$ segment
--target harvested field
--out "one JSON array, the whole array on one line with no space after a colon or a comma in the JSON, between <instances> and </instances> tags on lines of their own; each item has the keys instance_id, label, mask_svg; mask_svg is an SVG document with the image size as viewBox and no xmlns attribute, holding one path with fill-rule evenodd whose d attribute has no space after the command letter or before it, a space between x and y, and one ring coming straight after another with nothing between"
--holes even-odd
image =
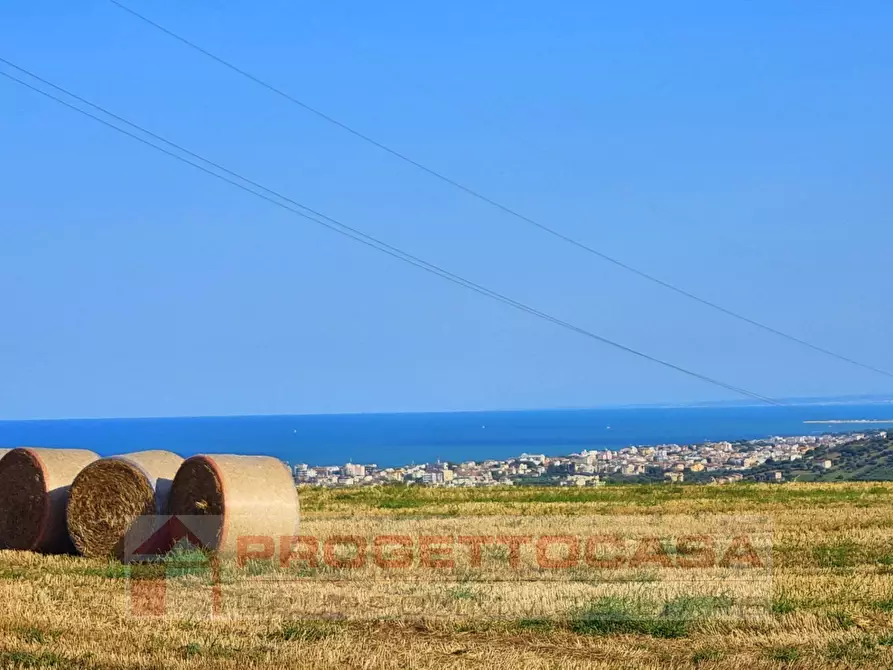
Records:
<instances>
[{"instance_id":1,"label":"harvested field","mask_svg":"<svg viewBox=\"0 0 893 670\"><path fill-rule=\"evenodd\" d=\"M482 668L872 668L893 666L893 485L869 483L707 486L623 486L581 490L510 488L479 490L407 489L301 490L303 540L294 543L285 569L278 550L270 560L263 542L248 545L247 562L222 565L218 581L184 561L177 576L167 575L166 609L155 614L134 611L134 588L152 590L152 571L111 561L0 551L0 667L113 668L282 668L291 667ZM723 564L721 557L742 534L753 540L754 555L736 549L737 564ZM628 543L628 555L597 553L589 539L597 536L600 548L619 549L615 535ZM708 537L716 560L706 561L705 544L685 548L683 538ZM520 538L516 565L511 566L508 537ZM212 617L214 584L222 594L222 608ZM648 539L676 537L665 551ZM455 561L448 569L437 561Z\"/></svg>"}]
</instances>

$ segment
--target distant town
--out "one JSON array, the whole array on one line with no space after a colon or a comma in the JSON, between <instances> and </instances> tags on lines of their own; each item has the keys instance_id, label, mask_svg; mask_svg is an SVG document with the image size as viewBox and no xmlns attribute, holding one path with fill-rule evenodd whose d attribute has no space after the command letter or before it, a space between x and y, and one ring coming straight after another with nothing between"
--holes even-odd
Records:
<instances>
[{"instance_id":1,"label":"distant town","mask_svg":"<svg viewBox=\"0 0 893 670\"><path fill-rule=\"evenodd\" d=\"M297 484L327 487L355 487L400 483L411 485L454 487L479 487L505 485L599 486L609 482L642 481L677 483L692 481L703 483L724 484L744 480L749 469L775 463L780 464L798 460L819 447L832 448L863 440L868 436L865 432L770 438L732 442L725 441L683 445L630 446L614 450L584 450L564 456L551 457L543 454L525 453L503 460L468 461L459 463L439 462L379 468L376 464L350 463L326 466L301 464L292 467ZM782 470L760 472L760 480L784 481ZM824 460L817 467L827 470L835 467L831 460ZM870 434L886 438L886 431L875 431Z\"/></svg>"}]
</instances>

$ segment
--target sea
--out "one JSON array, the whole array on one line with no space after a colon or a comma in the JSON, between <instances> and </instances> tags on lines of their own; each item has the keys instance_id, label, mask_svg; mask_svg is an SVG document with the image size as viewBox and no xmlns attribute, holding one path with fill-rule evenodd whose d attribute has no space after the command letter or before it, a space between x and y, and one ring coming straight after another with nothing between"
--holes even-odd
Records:
<instances>
[{"instance_id":1,"label":"sea","mask_svg":"<svg viewBox=\"0 0 893 670\"><path fill-rule=\"evenodd\" d=\"M886 403L818 405L657 407L383 414L343 414L166 418L0 421L0 447L37 446L91 449L104 456L151 449L171 450L185 457L199 453L271 454L292 464L331 465L349 462L390 466L427 462L501 459L527 452L557 456L579 451L618 448L632 445L689 444L707 441L750 439L893 428L893 404Z\"/></svg>"}]
</instances>

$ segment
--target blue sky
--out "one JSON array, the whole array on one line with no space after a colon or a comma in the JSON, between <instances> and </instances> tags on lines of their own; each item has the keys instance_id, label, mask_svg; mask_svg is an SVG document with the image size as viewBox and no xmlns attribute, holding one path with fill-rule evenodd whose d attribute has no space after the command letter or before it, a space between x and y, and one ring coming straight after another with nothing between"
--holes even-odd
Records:
<instances>
[{"instance_id":1,"label":"blue sky","mask_svg":"<svg viewBox=\"0 0 893 670\"><path fill-rule=\"evenodd\" d=\"M228 3L131 0L132 7L371 136L604 252L733 309L831 349L891 370L891 232L893 6L883 2L676 2ZM5 80L0 80L0 315L0 418L397 411L583 406L733 398L730 393L618 352L496 304L361 247L136 144ZM739 386L774 397L890 393L893 380L848 366L741 324L614 268L423 175L201 57L105 1L73 3L11 1L0 7L0 55L306 204L492 288L625 344Z\"/></svg>"}]
</instances>

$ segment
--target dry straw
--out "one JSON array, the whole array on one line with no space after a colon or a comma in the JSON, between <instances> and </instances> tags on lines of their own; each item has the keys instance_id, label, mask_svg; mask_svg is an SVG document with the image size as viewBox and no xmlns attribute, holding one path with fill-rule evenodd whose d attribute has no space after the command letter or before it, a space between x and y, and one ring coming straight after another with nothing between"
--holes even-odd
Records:
<instances>
[{"instance_id":1,"label":"dry straw","mask_svg":"<svg viewBox=\"0 0 893 670\"><path fill-rule=\"evenodd\" d=\"M49 553L66 553L73 549L66 527L66 507L71 483L79 472L90 463L98 459L98 454L85 450L22 447L12 450L0 458L0 547Z\"/></svg>"},{"instance_id":2,"label":"dry straw","mask_svg":"<svg viewBox=\"0 0 893 670\"><path fill-rule=\"evenodd\" d=\"M278 459L263 456L201 455L187 459L176 475L171 492L170 513L176 515L196 515L206 517L205 522L212 525L207 540L203 538L206 547L226 556L236 553L239 538L252 537L271 538L277 550L281 537L297 534L299 514L297 491L289 469Z\"/></svg>"},{"instance_id":3,"label":"dry straw","mask_svg":"<svg viewBox=\"0 0 893 670\"><path fill-rule=\"evenodd\" d=\"M89 464L73 481L68 506L68 529L75 546L83 554L90 557L125 557L124 539L136 519L143 515L150 515L154 518L167 513L167 505L173 478L184 459L173 453L164 451L145 451L102 459ZM149 536L154 542L158 551L165 550L165 538L150 531ZM150 523L146 529L159 529Z\"/></svg>"}]
</instances>

